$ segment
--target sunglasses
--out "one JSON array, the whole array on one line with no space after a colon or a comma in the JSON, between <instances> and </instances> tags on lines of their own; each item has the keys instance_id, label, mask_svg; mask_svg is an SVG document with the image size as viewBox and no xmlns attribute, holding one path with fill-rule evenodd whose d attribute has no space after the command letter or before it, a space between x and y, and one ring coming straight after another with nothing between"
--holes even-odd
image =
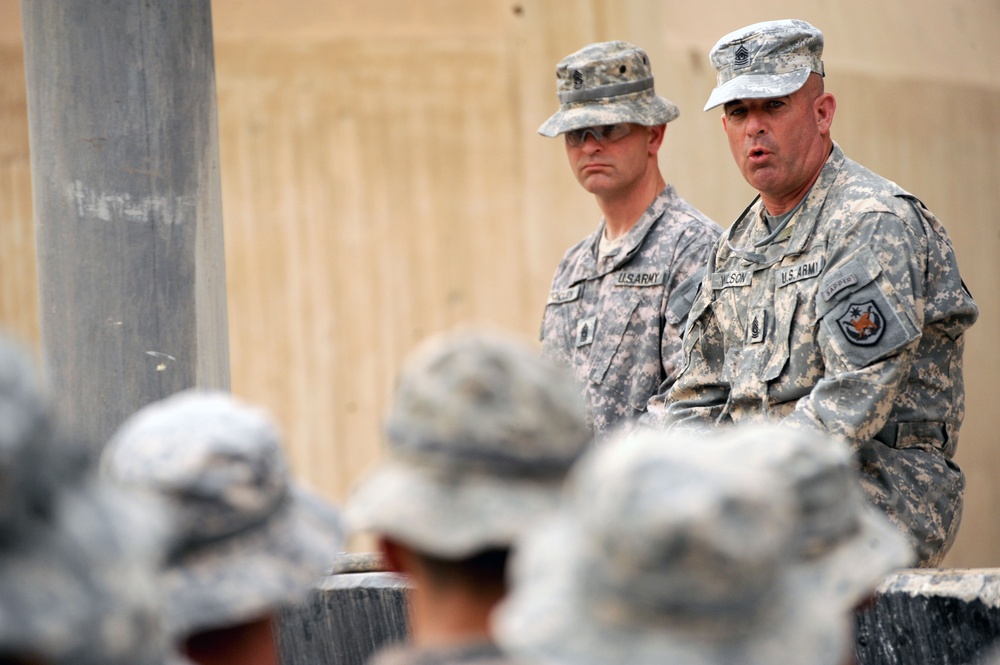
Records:
<instances>
[{"instance_id":1,"label":"sunglasses","mask_svg":"<svg viewBox=\"0 0 1000 665\"><path fill-rule=\"evenodd\" d=\"M597 143L608 143L616 141L628 135L631 131L631 125L624 123L619 123L592 127L588 127L569 131L564 133L565 141L567 145L574 147L578 147L584 144L588 135L592 136Z\"/></svg>"}]
</instances>

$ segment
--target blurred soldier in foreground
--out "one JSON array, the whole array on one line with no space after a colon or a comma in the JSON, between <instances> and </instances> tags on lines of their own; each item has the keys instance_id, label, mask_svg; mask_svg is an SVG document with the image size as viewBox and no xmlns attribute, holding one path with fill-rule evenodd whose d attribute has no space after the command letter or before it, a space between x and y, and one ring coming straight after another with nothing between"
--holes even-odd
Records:
<instances>
[{"instance_id":1,"label":"blurred soldier in foreground","mask_svg":"<svg viewBox=\"0 0 1000 665\"><path fill-rule=\"evenodd\" d=\"M669 395L668 420L684 424L743 423L764 418L779 419L786 425L840 436L850 443L861 468L861 483L867 498L912 539L921 565L936 565L951 546L959 526L965 478L953 459L964 414L962 359L965 332L979 312L961 280L951 242L938 220L912 195L847 158L829 134L837 102L824 88L821 31L800 20L783 20L752 25L721 38L709 56L720 75L705 110L724 104L723 123L735 161L746 181L759 191L760 204L748 206L718 245L693 306L684 345L685 368Z\"/></svg>"},{"instance_id":2,"label":"blurred soldier in foreground","mask_svg":"<svg viewBox=\"0 0 1000 665\"><path fill-rule=\"evenodd\" d=\"M564 474L589 443L590 434L580 396L572 382L524 346L501 337L465 332L432 339L411 356L402 372L386 426L391 459L357 489L347 509L348 522L353 530L374 532L389 568L408 576L413 585L409 603L412 649L385 652L375 659L381 665L505 662L488 633L488 615L506 592L505 569L510 546L524 529L555 506Z\"/></svg>"},{"instance_id":3,"label":"blurred soldier in foreground","mask_svg":"<svg viewBox=\"0 0 1000 665\"><path fill-rule=\"evenodd\" d=\"M343 532L337 511L292 485L275 426L266 414L221 393L187 391L143 408L125 422L108 444L102 463L107 474L125 486L153 494L167 504L175 522L177 541L160 579L165 595L167 627L190 660L203 665L278 665L274 636L278 609L303 601L324 572L329 571L343 546Z\"/></svg>"},{"instance_id":4,"label":"blurred soldier in foreground","mask_svg":"<svg viewBox=\"0 0 1000 665\"><path fill-rule=\"evenodd\" d=\"M74 447L56 437L47 398L43 395L32 364L20 350L4 339L0 339L0 662L24 665L159 665L164 662L166 642L161 627L154 573L162 547L166 524L151 506L140 514L132 498L97 483L83 445Z\"/></svg>"},{"instance_id":5,"label":"blurred soldier in foreground","mask_svg":"<svg viewBox=\"0 0 1000 665\"><path fill-rule=\"evenodd\" d=\"M777 475L743 457L729 457L725 448L710 445L712 435L636 430L591 453L572 473L559 517L538 525L519 546L513 564L513 590L494 617L499 644L523 662L545 665L663 665L842 665L848 655L849 616L816 580L791 573L798 516L795 502Z\"/></svg>"},{"instance_id":6,"label":"blurred soldier in foreground","mask_svg":"<svg viewBox=\"0 0 1000 665\"><path fill-rule=\"evenodd\" d=\"M655 93L649 58L643 50L622 40L590 45L562 59L556 71L560 109L537 130L544 136L563 135L570 167L583 188L594 195L604 217L594 233L567 251L555 272L540 333L545 354L571 369L584 391L594 432L600 434L616 423L641 417L654 395L661 399L680 370L682 333L694 293L720 228L678 195L662 176L657 159L668 124L680 114L676 105Z\"/></svg>"}]
</instances>

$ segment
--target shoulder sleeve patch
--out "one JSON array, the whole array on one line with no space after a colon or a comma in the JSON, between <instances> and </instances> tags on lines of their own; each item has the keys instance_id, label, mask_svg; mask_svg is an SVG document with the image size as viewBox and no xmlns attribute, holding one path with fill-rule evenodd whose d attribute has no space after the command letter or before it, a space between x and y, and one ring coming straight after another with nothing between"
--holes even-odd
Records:
<instances>
[{"instance_id":1,"label":"shoulder sleeve patch","mask_svg":"<svg viewBox=\"0 0 1000 665\"><path fill-rule=\"evenodd\" d=\"M891 354L920 336L920 332L907 317L898 315L893 301L884 294L876 282L872 281L837 303L822 320L822 325L829 341L853 367L862 367Z\"/></svg>"}]
</instances>

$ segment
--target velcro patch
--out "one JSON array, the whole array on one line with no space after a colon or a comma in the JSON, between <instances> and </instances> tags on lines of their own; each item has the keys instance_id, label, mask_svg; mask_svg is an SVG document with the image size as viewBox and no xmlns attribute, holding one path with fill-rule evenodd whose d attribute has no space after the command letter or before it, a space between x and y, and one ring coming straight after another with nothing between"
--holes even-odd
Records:
<instances>
[{"instance_id":1,"label":"velcro patch","mask_svg":"<svg viewBox=\"0 0 1000 665\"><path fill-rule=\"evenodd\" d=\"M596 324L596 316L594 316L578 321L576 329L576 347L584 346L593 343Z\"/></svg>"},{"instance_id":2,"label":"velcro patch","mask_svg":"<svg viewBox=\"0 0 1000 665\"><path fill-rule=\"evenodd\" d=\"M783 287L804 279L815 278L820 274L825 264L825 259L821 257L814 259L779 268L776 275L776 286Z\"/></svg>"},{"instance_id":3,"label":"velcro patch","mask_svg":"<svg viewBox=\"0 0 1000 665\"><path fill-rule=\"evenodd\" d=\"M647 286L660 285L664 283L664 271L648 272L631 272L619 271L614 282L616 286L631 286L642 287Z\"/></svg>"},{"instance_id":4,"label":"velcro patch","mask_svg":"<svg viewBox=\"0 0 1000 665\"><path fill-rule=\"evenodd\" d=\"M577 285L566 289L551 291L547 303L550 304L560 304L576 300L581 294L581 285Z\"/></svg>"},{"instance_id":5,"label":"velcro patch","mask_svg":"<svg viewBox=\"0 0 1000 665\"><path fill-rule=\"evenodd\" d=\"M886 329L886 320L876 304L872 299L862 303L850 303L846 312L836 321L848 342L860 346L872 346L878 343Z\"/></svg>"},{"instance_id":6,"label":"velcro patch","mask_svg":"<svg viewBox=\"0 0 1000 665\"><path fill-rule=\"evenodd\" d=\"M711 277L712 285L713 290L718 290L735 287L746 287L752 284L753 273L749 270L737 270L733 271L728 271L713 273Z\"/></svg>"},{"instance_id":7,"label":"velcro patch","mask_svg":"<svg viewBox=\"0 0 1000 665\"><path fill-rule=\"evenodd\" d=\"M763 342L766 336L767 328L767 311L763 309L752 310L747 327L746 340L747 344L754 344Z\"/></svg>"}]
</instances>

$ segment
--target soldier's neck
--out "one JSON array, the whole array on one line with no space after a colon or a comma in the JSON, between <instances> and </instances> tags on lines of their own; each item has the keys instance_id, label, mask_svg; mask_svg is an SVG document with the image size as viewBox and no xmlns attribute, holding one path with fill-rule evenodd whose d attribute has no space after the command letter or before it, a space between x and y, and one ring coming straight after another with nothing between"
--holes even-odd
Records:
<instances>
[{"instance_id":1,"label":"soldier's neck","mask_svg":"<svg viewBox=\"0 0 1000 665\"><path fill-rule=\"evenodd\" d=\"M659 194L667 185L658 168L628 192L620 196L612 197L604 197L598 196L597 200L603 214L605 225L605 237L609 240L613 240L626 234L632 229Z\"/></svg>"}]
</instances>

